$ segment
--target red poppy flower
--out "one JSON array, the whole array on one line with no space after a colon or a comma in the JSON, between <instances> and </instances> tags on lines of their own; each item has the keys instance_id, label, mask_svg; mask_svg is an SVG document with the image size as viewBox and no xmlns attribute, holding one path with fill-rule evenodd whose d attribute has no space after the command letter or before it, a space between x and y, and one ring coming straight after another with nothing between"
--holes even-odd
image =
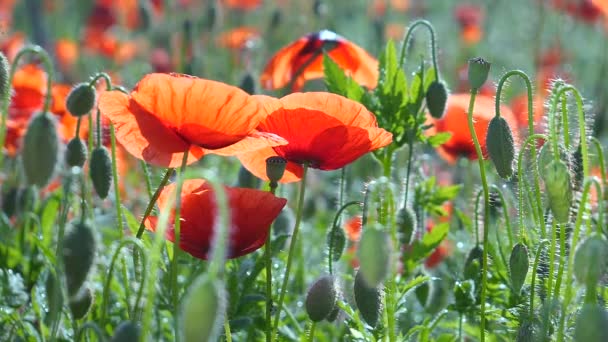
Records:
<instances>
[{"instance_id":1,"label":"red poppy flower","mask_svg":"<svg viewBox=\"0 0 608 342\"><path fill-rule=\"evenodd\" d=\"M0 50L4 53L10 63L13 61L17 54L25 45L25 34L21 32L16 32L6 37L1 41L0 46Z\"/></svg>"},{"instance_id":2,"label":"red poppy flower","mask_svg":"<svg viewBox=\"0 0 608 342\"><path fill-rule=\"evenodd\" d=\"M593 23L600 19L602 15L606 15L606 10L608 7L606 0L553 0L553 5L555 9L566 12L567 13L574 18L581 20L588 23Z\"/></svg>"},{"instance_id":3,"label":"red poppy flower","mask_svg":"<svg viewBox=\"0 0 608 342\"><path fill-rule=\"evenodd\" d=\"M74 65L78 58L79 52L77 44L73 41L69 39L58 39L55 44L55 52L57 60L62 70L67 71Z\"/></svg>"},{"instance_id":4,"label":"red poppy flower","mask_svg":"<svg viewBox=\"0 0 608 342\"><path fill-rule=\"evenodd\" d=\"M268 192L245 188L236 188L224 186L229 204L231 219L228 258L235 258L252 252L264 245L271 225L287 202L286 199L276 197ZM183 185L180 229L180 248L197 258L207 259L211 244L217 213L214 190L205 180L197 179L195 180L186 180ZM159 208L163 209L175 188L175 184L171 184L163 189L158 201ZM156 231L157 217L150 217L145 222L146 228L152 231ZM174 241L173 213L166 234L167 240Z\"/></svg>"},{"instance_id":5,"label":"red poppy flower","mask_svg":"<svg viewBox=\"0 0 608 342\"><path fill-rule=\"evenodd\" d=\"M219 46L226 48L237 50L242 49L246 47L254 41L261 38L259 30L253 27L238 27L220 34L217 40Z\"/></svg>"},{"instance_id":6,"label":"red poppy flower","mask_svg":"<svg viewBox=\"0 0 608 342\"><path fill-rule=\"evenodd\" d=\"M469 94L452 94L448 99L446 112L443 118L439 120L435 119L429 119L434 126L433 128L428 130L428 134L434 134L440 132L449 132L453 134L449 140L438 148L438 153L447 161L451 163L455 163L458 157L463 156L472 160L478 159L468 126L467 113L470 96ZM474 110L473 114L474 126L484 157L488 155L485 143L485 139L489 123L495 114L495 106L494 99L488 96L478 95L476 98ZM502 104L501 109L501 116L505 118L511 127L515 127L516 122L510 109Z\"/></svg>"},{"instance_id":7,"label":"red poppy flower","mask_svg":"<svg viewBox=\"0 0 608 342\"><path fill-rule=\"evenodd\" d=\"M525 93L512 98L510 106L515 117L517 122L518 127L522 130L527 131L528 127L528 101L527 94ZM542 119L544 115L544 97L538 94L533 97L533 108L534 116L533 118L536 128L541 129L538 124Z\"/></svg>"},{"instance_id":8,"label":"red poppy flower","mask_svg":"<svg viewBox=\"0 0 608 342\"><path fill-rule=\"evenodd\" d=\"M392 134L378 127L375 116L359 103L335 94L318 92L294 93L279 99L261 95L253 96L261 101L269 114L258 127L258 131L276 134L287 140L287 145L261 149L257 151L238 155L245 168L261 179L267 179L265 160L271 156L281 156L288 161L285 174L280 182L292 182L301 179L302 163L308 163L310 167L325 170L333 170L341 168L369 152L386 146L392 142Z\"/></svg>"},{"instance_id":9,"label":"red poppy flower","mask_svg":"<svg viewBox=\"0 0 608 342\"><path fill-rule=\"evenodd\" d=\"M483 36L482 21L483 23L484 14L482 8L477 5L467 4L460 4L455 9L455 16L461 28L461 37L464 42L471 45L479 42Z\"/></svg>"},{"instance_id":10,"label":"red poppy flower","mask_svg":"<svg viewBox=\"0 0 608 342\"><path fill-rule=\"evenodd\" d=\"M319 32L309 34L301 38L277 52L267 64L260 77L260 81L263 87L270 90L282 88L293 82L292 91L299 91L307 80L323 78L323 50L327 51L330 57L359 83L369 88L375 88L378 80L378 61L360 47L331 31L324 30Z\"/></svg>"},{"instance_id":11,"label":"red poppy flower","mask_svg":"<svg viewBox=\"0 0 608 342\"><path fill-rule=\"evenodd\" d=\"M344 229L347 234L348 239L351 241L355 242L359 241L361 233L362 221L362 217L360 216L356 216L346 221L344 225Z\"/></svg>"},{"instance_id":12,"label":"red poppy flower","mask_svg":"<svg viewBox=\"0 0 608 342\"><path fill-rule=\"evenodd\" d=\"M233 9L237 9L245 11L249 11L253 10L257 8L261 5L263 1L261 0L223 0L222 3L227 7Z\"/></svg>"},{"instance_id":13,"label":"red poppy flower","mask_svg":"<svg viewBox=\"0 0 608 342\"><path fill-rule=\"evenodd\" d=\"M257 132L255 128L266 115L261 109L260 103L238 88L218 82L185 75L171 74L149 74L140 81L129 95L116 91L104 92L99 97L99 109L115 126L117 139L131 154L152 164L168 167L179 166L185 150L190 152L188 164L201 158L205 152L226 155L231 155L259 149L268 146L284 144L284 140L274 135Z\"/></svg>"}]
</instances>

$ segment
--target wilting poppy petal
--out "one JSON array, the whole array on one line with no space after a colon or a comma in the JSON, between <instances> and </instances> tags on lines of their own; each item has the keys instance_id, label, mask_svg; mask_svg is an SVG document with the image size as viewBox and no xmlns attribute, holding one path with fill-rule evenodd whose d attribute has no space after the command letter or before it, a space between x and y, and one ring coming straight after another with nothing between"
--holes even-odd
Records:
<instances>
[{"instance_id":1,"label":"wilting poppy petal","mask_svg":"<svg viewBox=\"0 0 608 342\"><path fill-rule=\"evenodd\" d=\"M229 204L231 220L228 253L228 258L235 258L253 252L263 245L269 233L270 226L287 202L286 199L276 197L268 192L251 189L235 188L224 186ZM193 256L202 259L207 259L211 247L214 226L216 221L217 211L214 192L211 186L203 180L186 180L182 192L182 200L180 232L180 247ZM171 184L163 189L158 201L159 206L162 210L175 188L175 184ZM173 215L172 215L166 235L170 241L174 241ZM156 217L150 217L146 222L146 227L152 231L156 230Z\"/></svg>"},{"instance_id":2,"label":"wilting poppy petal","mask_svg":"<svg viewBox=\"0 0 608 342\"><path fill-rule=\"evenodd\" d=\"M359 83L369 88L375 88L378 78L378 61L360 47L331 31L324 30L309 34L278 51L269 61L260 77L260 82L265 89L278 89L286 86L293 82L293 91L299 90L307 80L323 78L323 51L327 52L330 57Z\"/></svg>"}]
</instances>

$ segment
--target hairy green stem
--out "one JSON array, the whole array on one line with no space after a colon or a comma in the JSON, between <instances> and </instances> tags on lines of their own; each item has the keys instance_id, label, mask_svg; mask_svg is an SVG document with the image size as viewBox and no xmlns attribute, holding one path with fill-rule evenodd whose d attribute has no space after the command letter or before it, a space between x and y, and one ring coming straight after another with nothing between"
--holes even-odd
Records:
<instances>
[{"instance_id":1,"label":"hairy green stem","mask_svg":"<svg viewBox=\"0 0 608 342\"><path fill-rule=\"evenodd\" d=\"M137 238L141 238L145 229L145 222L148 217L152 211L164 187L168 182L170 177L174 170L173 168L169 168L166 172L161 181L157 189L149 202L147 207L145 211L136 235Z\"/></svg>"},{"instance_id":2,"label":"hairy green stem","mask_svg":"<svg viewBox=\"0 0 608 342\"><path fill-rule=\"evenodd\" d=\"M409 27L404 38L399 57L399 67L403 69L405 62L407 47L409 44L414 32L417 27L421 25L427 28L430 34L431 44L431 52L433 64L433 67L435 71L435 80L440 80L440 74L437 62L436 54L436 48L435 33L434 29L432 25L429 21L425 20L417 20Z\"/></svg>"},{"instance_id":3,"label":"hairy green stem","mask_svg":"<svg viewBox=\"0 0 608 342\"><path fill-rule=\"evenodd\" d=\"M529 310L529 314L530 320L534 315L534 301L535 285L538 266L540 259L543 247L550 242L544 238L540 242L538 246L532 270L532 276L530 292Z\"/></svg>"}]
</instances>

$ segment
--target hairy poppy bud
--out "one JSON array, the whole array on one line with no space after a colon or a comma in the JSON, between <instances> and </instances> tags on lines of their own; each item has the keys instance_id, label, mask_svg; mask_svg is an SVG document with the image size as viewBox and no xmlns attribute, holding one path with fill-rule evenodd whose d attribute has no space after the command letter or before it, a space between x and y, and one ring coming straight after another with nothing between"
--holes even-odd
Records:
<instances>
[{"instance_id":1,"label":"hairy poppy bud","mask_svg":"<svg viewBox=\"0 0 608 342\"><path fill-rule=\"evenodd\" d=\"M468 61L468 80L470 85L472 89L477 89L481 88L486 81L488 77L491 64L479 56Z\"/></svg>"},{"instance_id":2,"label":"hairy poppy bud","mask_svg":"<svg viewBox=\"0 0 608 342\"><path fill-rule=\"evenodd\" d=\"M115 329L114 334L110 341L111 342L125 342L138 341L140 340L141 330L140 326L136 323L132 321L124 321Z\"/></svg>"},{"instance_id":3,"label":"hairy poppy bud","mask_svg":"<svg viewBox=\"0 0 608 342\"><path fill-rule=\"evenodd\" d=\"M273 156L266 159L266 172L267 176L271 183L275 183L279 181L283 177L286 167L287 162L284 158L277 156Z\"/></svg>"},{"instance_id":4,"label":"hairy poppy bud","mask_svg":"<svg viewBox=\"0 0 608 342\"><path fill-rule=\"evenodd\" d=\"M5 55L1 52L0 53L0 97L4 98L10 90L9 77L10 73L10 69L8 61Z\"/></svg>"},{"instance_id":5,"label":"hairy poppy bud","mask_svg":"<svg viewBox=\"0 0 608 342\"><path fill-rule=\"evenodd\" d=\"M360 271L367 283L368 287L375 287L381 284L387 276L390 269L392 249L392 244L387 232L374 227L370 227L363 230L359 245L358 254L360 265Z\"/></svg>"},{"instance_id":6,"label":"hairy poppy bud","mask_svg":"<svg viewBox=\"0 0 608 342\"><path fill-rule=\"evenodd\" d=\"M575 328L573 341L578 342L599 342L608 341L608 315L605 309L599 305L595 304L584 304L577 318Z\"/></svg>"},{"instance_id":7,"label":"hairy poppy bud","mask_svg":"<svg viewBox=\"0 0 608 342\"><path fill-rule=\"evenodd\" d=\"M467 280L462 282L457 282L455 283L453 292L455 301L455 307L458 312L462 313L475 304L475 283L471 280Z\"/></svg>"},{"instance_id":8,"label":"hairy poppy bud","mask_svg":"<svg viewBox=\"0 0 608 342\"><path fill-rule=\"evenodd\" d=\"M511 284L514 291L518 296L524 283L528 272L529 266L529 257L527 248L523 243L518 243L513 246L509 261L509 265Z\"/></svg>"},{"instance_id":9,"label":"hairy poppy bud","mask_svg":"<svg viewBox=\"0 0 608 342\"><path fill-rule=\"evenodd\" d=\"M507 179L511 177L513 172L513 161L515 156L514 141L511 129L506 120L502 117L498 117L494 116L491 120L488 127L486 138L486 144L489 156L493 162L498 173L501 177Z\"/></svg>"},{"instance_id":10,"label":"hairy poppy bud","mask_svg":"<svg viewBox=\"0 0 608 342\"><path fill-rule=\"evenodd\" d=\"M553 151L550 143L545 143L541 148L538 154L537 161L539 173L542 175L545 171L546 168L554 159ZM568 156L565 152L563 148L559 148L560 155L559 159L564 160L568 163Z\"/></svg>"},{"instance_id":11,"label":"hairy poppy bud","mask_svg":"<svg viewBox=\"0 0 608 342\"><path fill-rule=\"evenodd\" d=\"M340 312L340 308L337 304L332 311L326 318L327 321L329 322L333 322L337 319L338 315Z\"/></svg>"},{"instance_id":12,"label":"hairy poppy bud","mask_svg":"<svg viewBox=\"0 0 608 342\"><path fill-rule=\"evenodd\" d=\"M375 327L382 313L382 289L379 287L369 287L366 283L361 272L359 270L355 276L354 287L354 296L357 307L364 321L372 327Z\"/></svg>"},{"instance_id":13,"label":"hairy poppy bud","mask_svg":"<svg viewBox=\"0 0 608 342\"><path fill-rule=\"evenodd\" d=\"M72 313L74 319L80 319L84 318L89 311L92 305L93 301L93 293L89 287L83 287L79 293L76 296L71 298L69 302L69 306Z\"/></svg>"},{"instance_id":14,"label":"hairy poppy bud","mask_svg":"<svg viewBox=\"0 0 608 342\"><path fill-rule=\"evenodd\" d=\"M541 174L545 183L550 208L556 221L560 223L564 223L568 221L570 216L570 210L572 203L573 195L571 179L570 173L565 163L560 160L556 161L554 160L549 163L542 174Z\"/></svg>"},{"instance_id":15,"label":"hairy poppy bud","mask_svg":"<svg viewBox=\"0 0 608 342\"><path fill-rule=\"evenodd\" d=\"M78 137L74 137L68 142L66 150L66 161L67 165L72 167L76 166L82 168L86 160L87 154L87 147L85 143Z\"/></svg>"},{"instance_id":16,"label":"hairy poppy bud","mask_svg":"<svg viewBox=\"0 0 608 342\"><path fill-rule=\"evenodd\" d=\"M311 321L318 322L324 319L330 315L336 306L337 294L334 282L334 278L330 275L325 275L318 279L310 288L307 293L305 304L306 311Z\"/></svg>"},{"instance_id":17,"label":"hairy poppy bud","mask_svg":"<svg viewBox=\"0 0 608 342\"><path fill-rule=\"evenodd\" d=\"M344 249L346 245L346 237L343 228L337 225L331 228L328 233L326 241L328 246L328 251L330 254L333 261L338 261L341 257L343 253Z\"/></svg>"},{"instance_id":18,"label":"hairy poppy bud","mask_svg":"<svg viewBox=\"0 0 608 342\"><path fill-rule=\"evenodd\" d=\"M471 249L468 254L465 261L464 268L464 279L470 279L477 280L480 276L481 267L482 263L483 250L481 246L477 245Z\"/></svg>"},{"instance_id":19,"label":"hairy poppy bud","mask_svg":"<svg viewBox=\"0 0 608 342\"><path fill-rule=\"evenodd\" d=\"M592 234L577 247L574 258L574 274L577 280L581 283L590 286L595 286L603 276L607 265L608 251L608 244L605 238L597 234Z\"/></svg>"},{"instance_id":20,"label":"hairy poppy bud","mask_svg":"<svg viewBox=\"0 0 608 342\"><path fill-rule=\"evenodd\" d=\"M224 289L223 283L219 280L212 278L207 274L202 274L191 287L183 301L182 316L184 339L186 341L215 341L219 334L221 326L223 322L226 309L226 293Z\"/></svg>"},{"instance_id":21,"label":"hairy poppy bud","mask_svg":"<svg viewBox=\"0 0 608 342\"><path fill-rule=\"evenodd\" d=\"M403 244L408 244L411 242L415 228L417 224L416 216L413 210L409 207L402 207L397 213L397 226L399 230L400 234L400 242Z\"/></svg>"},{"instance_id":22,"label":"hairy poppy bud","mask_svg":"<svg viewBox=\"0 0 608 342\"><path fill-rule=\"evenodd\" d=\"M36 185L40 188L44 188L54 177L59 158L59 138L57 130L57 124L54 117L46 113L42 113L35 116L30 122L25 135L24 140L22 154L22 161L27 183L31 185Z\"/></svg>"},{"instance_id":23,"label":"hairy poppy bud","mask_svg":"<svg viewBox=\"0 0 608 342\"><path fill-rule=\"evenodd\" d=\"M96 98L96 90L88 83L80 83L75 86L71 90L66 99L66 107L71 114L77 117L83 116L89 113L93 108L95 104Z\"/></svg>"},{"instance_id":24,"label":"hairy poppy bud","mask_svg":"<svg viewBox=\"0 0 608 342\"><path fill-rule=\"evenodd\" d=\"M95 238L91 227L87 223L79 222L72 225L72 228L66 233L63 244L63 259L66 276L68 293L70 297L75 296L82 286L85 281L94 262L95 252L96 247Z\"/></svg>"},{"instance_id":25,"label":"hairy poppy bud","mask_svg":"<svg viewBox=\"0 0 608 342\"><path fill-rule=\"evenodd\" d=\"M437 119L441 119L445 113L448 96L448 92L446 87L444 83L436 80L431 83L428 88L426 94L426 104L430 114L433 118Z\"/></svg>"},{"instance_id":26,"label":"hairy poppy bud","mask_svg":"<svg viewBox=\"0 0 608 342\"><path fill-rule=\"evenodd\" d=\"M94 149L91 156L90 165L90 176L95 190L99 197L103 199L107 197L112 181L112 165L110 156L106 148L101 146Z\"/></svg>"},{"instance_id":27,"label":"hairy poppy bud","mask_svg":"<svg viewBox=\"0 0 608 342\"><path fill-rule=\"evenodd\" d=\"M252 74L247 72L241 80L241 82L239 86L239 88L251 95L254 95L256 92L256 83Z\"/></svg>"}]
</instances>

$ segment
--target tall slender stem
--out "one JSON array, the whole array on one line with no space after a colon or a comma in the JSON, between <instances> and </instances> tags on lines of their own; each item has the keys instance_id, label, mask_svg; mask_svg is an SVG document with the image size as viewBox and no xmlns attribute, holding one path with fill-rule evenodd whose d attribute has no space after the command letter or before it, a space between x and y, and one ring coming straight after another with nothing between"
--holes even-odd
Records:
<instances>
[{"instance_id":1,"label":"tall slender stem","mask_svg":"<svg viewBox=\"0 0 608 342\"><path fill-rule=\"evenodd\" d=\"M436 55L436 47L435 34L434 29L431 23L426 20L418 20L411 25L408 30L404 39L401 49L399 57L399 65L401 69L405 63L406 51L413 34L413 33L418 26L421 25L425 26L428 30L430 34L431 40L431 50L433 65L435 72L435 80L439 80L440 78Z\"/></svg>"},{"instance_id":2,"label":"tall slender stem","mask_svg":"<svg viewBox=\"0 0 608 342\"><path fill-rule=\"evenodd\" d=\"M265 245L264 252L266 271L266 341L270 342L272 338L272 307L273 303L272 296L272 269L271 232L269 232L266 241ZM271 182L269 192L275 195L278 184L274 182Z\"/></svg>"},{"instance_id":3,"label":"tall slender stem","mask_svg":"<svg viewBox=\"0 0 608 342\"><path fill-rule=\"evenodd\" d=\"M287 288L295 248L297 236L302 218L306 185L305 184L308 168L308 164L303 164L303 172L300 185L297 206L296 219L294 229L291 238L288 257L284 276L275 317L273 331L273 336L272 340L274 341L278 331L278 326L282 309L283 303Z\"/></svg>"},{"instance_id":4,"label":"tall slender stem","mask_svg":"<svg viewBox=\"0 0 608 342\"><path fill-rule=\"evenodd\" d=\"M174 170L173 168L169 168L166 172L157 189L149 202L139 226L136 236L138 239L142 236L145 229L145 222L148 217L153 209L156 202L165 185L166 185L170 177Z\"/></svg>"}]
</instances>

